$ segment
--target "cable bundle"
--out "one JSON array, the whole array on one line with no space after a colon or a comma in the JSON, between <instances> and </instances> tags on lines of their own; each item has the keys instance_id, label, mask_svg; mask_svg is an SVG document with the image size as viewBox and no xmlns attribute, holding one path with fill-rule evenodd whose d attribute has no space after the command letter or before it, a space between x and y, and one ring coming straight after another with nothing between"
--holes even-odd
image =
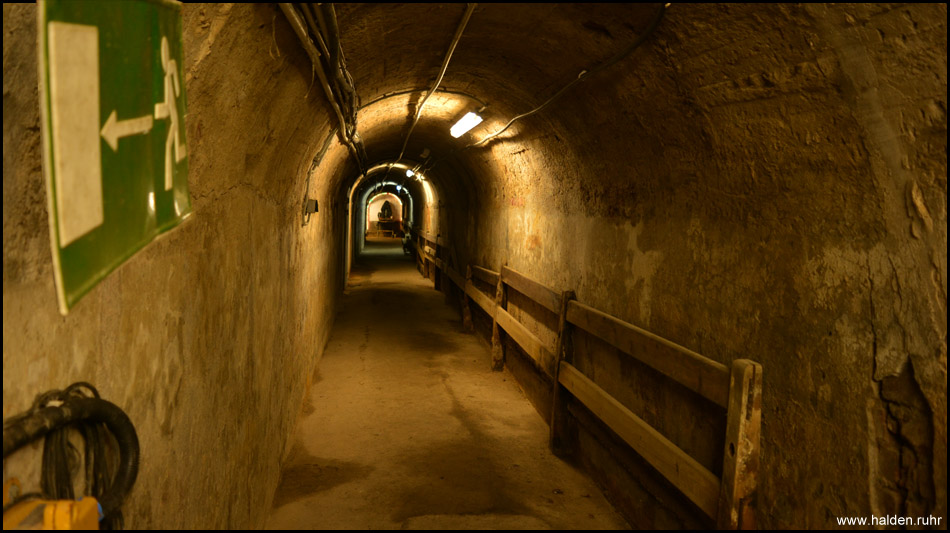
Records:
<instances>
[{"instance_id":1,"label":"cable bundle","mask_svg":"<svg viewBox=\"0 0 950 533\"><path fill-rule=\"evenodd\" d=\"M90 383L76 382L62 391L52 390L38 396L29 411L4 422L3 433L3 452L4 458L23 445L45 435L42 463L41 494L27 494L17 500L41 497L48 500L75 499L73 479L82 461L84 468L85 494L97 498L102 510L101 529L122 529L121 504L134 483L138 469L139 446L134 427L123 411L112 403L101 399L97 390ZM82 455L70 439L70 429L77 430L84 442Z\"/></svg>"},{"instance_id":2,"label":"cable bundle","mask_svg":"<svg viewBox=\"0 0 950 533\"><path fill-rule=\"evenodd\" d=\"M319 79L328 100L337 117L339 124L338 133L357 163L361 173L364 173L367 163L365 148L357 131L357 114L359 107L359 99L354 86L352 77L348 72L340 41L335 13L332 4L311 4L301 3L280 3L281 8L311 59L314 73Z\"/></svg>"}]
</instances>

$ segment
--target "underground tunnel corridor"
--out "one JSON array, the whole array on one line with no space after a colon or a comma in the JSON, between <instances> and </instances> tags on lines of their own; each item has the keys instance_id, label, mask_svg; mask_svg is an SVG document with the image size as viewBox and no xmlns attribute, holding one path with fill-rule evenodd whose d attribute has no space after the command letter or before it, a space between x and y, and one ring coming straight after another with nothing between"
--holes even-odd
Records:
<instances>
[{"instance_id":1,"label":"underground tunnel corridor","mask_svg":"<svg viewBox=\"0 0 950 533\"><path fill-rule=\"evenodd\" d=\"M627 527L588 478L551 454L547 446L548 428L508 374L490 371L491 351L463 328L460 316L416 269L414 260L404 254L399 240L370 238L354 269L325 352L302 411L292 451L281 475L267 529L614 529Z\"/></svg>"},{"instance_id":2,"label":"underground tunnel corridor","mask_svg":"<svg viewBox=\"0 0 950 533\"><path fill-rule=\"evenodd\" d=\"M200 3L43 0L37 4L4 4L3 351L4 481L49 498L41 439L8 453L7 436L59 401L44 393L87 382L135 425L140 457L126 492L107 501L135 529L331 527L610 528L661 529L831 529L883 517L913 519L916 527L947 528L946 4L464 4ZM75 461L60 482L84 489Z\"/></svg>"}]
</instances>

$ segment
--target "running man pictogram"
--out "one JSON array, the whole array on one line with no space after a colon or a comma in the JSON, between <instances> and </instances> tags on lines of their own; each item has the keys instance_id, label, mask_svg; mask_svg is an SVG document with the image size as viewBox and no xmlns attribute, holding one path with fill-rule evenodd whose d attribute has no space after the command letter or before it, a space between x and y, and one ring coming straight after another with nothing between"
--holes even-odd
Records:
<instances>
[{"instance_id":1,"label":"running man pictogram","mask_svg":"<svg viewBox=\"0 0 950 533\"><path fill-rule=\"evenodd\" d=\"M181 162L186 157L186 146L180 142L180 125L181 119L178 114L176 99L180 92L180 84L176 60L171 58L168 40L164 35L161 42L161 60L164 71L164 102L155 104L154 118L159 120L167 118L171 121L165 147L165 190L171 190L173 184L172 175L173 166L172 153L174 149L174 162Z\"/></svg>"}]
</instances>

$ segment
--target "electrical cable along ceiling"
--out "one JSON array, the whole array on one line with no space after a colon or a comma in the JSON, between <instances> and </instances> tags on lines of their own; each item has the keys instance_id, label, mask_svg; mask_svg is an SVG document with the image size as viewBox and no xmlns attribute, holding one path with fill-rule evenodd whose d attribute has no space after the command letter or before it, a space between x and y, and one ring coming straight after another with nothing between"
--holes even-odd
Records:
<instances>
[{"instance_id":1,"label":"electrical cable along ceiling","mask_svg":"<svg viewBox=\"0 0 950 533\"><path fill-rule=\"evenodd\" d=\"M282 3L281 8L313 61L313 69L339 121L338 134L365 179L367 167L384 161L389 165L382 179L388 179L394 164L402 161L408 152L427 153L411 170L424 173L463 150L488 146L518 121L544 111L570 92L577 99L585 96L571 89L621 62L649 38L661 21L669 4L623 6L609 5L554 5L468 4L461 13L457 4L339 5L346 24L339 25L334 4ZM464 117L473 120L475 129L454 139L448 129ZM369 129L357 132L358 113L371 116ZM352 52L350 70L343 52L343 41ZM421 122L435 121L443 126L428 125L413 136ZM473 114L488 111L484 122ZM438 54L442 58L439 67L431 60ZM622 37L629 45L617 46ZM514 114L519 107L530 111Z\"/></svg>"},{"instance_id":2,"label":"electrical cable along ceiling","mask_svg":"<svg viewBox=\"0 0 950 533\"><path fill-rule=\"evenodd\" d=\"M352 79L346 68L345 60L339 38L339 33L335 12L332 4L280 3L281 8L311 59L313 72L319 79L338 121L338 133L343 144L347 146L362 172L366 167L366 153L357 131L357 120L358 98Z\"/></svg>"}]
</instances>

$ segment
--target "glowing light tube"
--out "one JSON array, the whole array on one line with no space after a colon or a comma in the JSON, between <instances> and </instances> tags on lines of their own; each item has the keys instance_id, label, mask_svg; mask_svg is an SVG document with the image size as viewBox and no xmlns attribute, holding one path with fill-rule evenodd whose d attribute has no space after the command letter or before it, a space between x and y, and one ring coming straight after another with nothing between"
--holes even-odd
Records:
<instances>
[{"instance_id":1,"label":"glowing light tube","mask_svg":"<svg viewBox=\"0 0 950 533\"><path fill-rule=\"evenodd\" d=\"M453 137L457 138L464 134L482 122L482 118L473 112L469 112L461 118L456 124L451 127L450 132Z\"/></svg>"}]
</instances>

